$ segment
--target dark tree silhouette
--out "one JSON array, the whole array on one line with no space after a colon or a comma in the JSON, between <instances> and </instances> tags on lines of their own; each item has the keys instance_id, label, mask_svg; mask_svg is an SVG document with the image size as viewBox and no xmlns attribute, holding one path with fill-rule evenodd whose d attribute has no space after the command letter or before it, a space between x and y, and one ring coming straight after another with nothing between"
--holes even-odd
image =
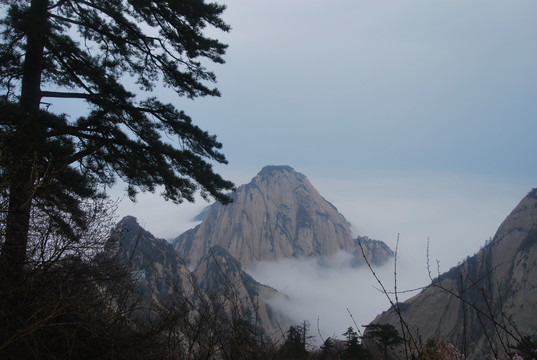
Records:
<instances>
[{"instance_id":1,"label":"dark tree silhouette","mask_svg":"<svg viewBox=\"0 0 537 360\"><path fill-rule=\"evenodd\" d=\"M198 0L179 1L97 0L5 0L0 3L2 13L0 45L0 182L3 211L7 212L0 264L12 274L19 273L25 264L31 214L34 208L50 215L54 228L68 237L73 236L72 226L84 227L85 219L79 201L97 196L101 185L111 185L119 176L127 185L128 195L133 199L138 191L155 191L157 187L163 187L163 197L177 203L194 200L194 194L199 190L204 197L211 196L222 202L230 201L225 194L234 185L214 172L210 162L227 163L216 137L198 128L186 114L171 104L161 102L150 93L160 85L170 88L182 97L219 96L218 90L210 85L215 81L214 73L206 69L204 62L222 63L226 45L204 34L204 29L209 26L226 32L231 28L220 19L225 6ZM64 114L53 114L44 107L44 98L79 99L89 106L86 115L74 119Z\"/></svg>"},{"instance_id":2,"label":"dark tree silhouette","mask_svg":"<svg viewBox=\"0 0 537 360\"><path fill-rule=\"evenodd\" d=\"M383 349L384 359L387 360L388 356L388 349L399 344L403 343L403 338L399 334L397 330L393 325L389 324L370 324L365 326L366 330L364 334L364 338L372 339L375 342Z\"/></svg>"},{"instance_id":3,"label":"dark tree silhouette","mask_svg":"<svg viewBox=\"0 0 537 360\"><path fill-rule=\"evenodd\" d=\"M306 348L308 341L312 338L309 334L309 322L305 321L302 324L294 326L290 326L289 330L288 330L285 342L280 350L280 354L283 358L288 359L303 359L307 357L308 353Z\"/></svg>"},{"instance_id":4,"label":"dark tree silhouette","mask_svg":"<svg viewBox=\"0 0 537 360\"><path fill-rule=\"evenodd\" d=\"M321 360L325 360L337 358L337 352L334 345L334 340L330 337L324 341L322 346L320 347L321 353L320 358Z\"/></svg>"},{"instance_id":5,"label":"dark tree silhouette","mask_svg":"<svg viewBox=\"0 0 537 360\"><path fill-rule=\"evenodd\" d=\"M356 331L350 326L344 334L345 338L345 348L342 355L343 359L369 359L369 354L367 350L363 348L362 344L360 344L358 335Z\"/></svg>"},{"instance_id":6,"label":"dark tree silhouette","mask_svg":"<svg viewBox=\"0 0 537 360\"><path fill-rule=\"evenodd\" d=\"M520 355L524 360L529 359L537 359L537 342L531 336L525 335L519 340L516 345L511 346L512 349L516 350L516 353Z\"/></svg>"}]
</instances>

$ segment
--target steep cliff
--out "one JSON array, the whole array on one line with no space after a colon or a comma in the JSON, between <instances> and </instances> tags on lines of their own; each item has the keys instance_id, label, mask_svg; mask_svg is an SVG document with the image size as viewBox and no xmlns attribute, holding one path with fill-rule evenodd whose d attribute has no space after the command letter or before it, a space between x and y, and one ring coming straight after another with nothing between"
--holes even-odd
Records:
<instances>
[{"instance_id":1,"label":"steep cliff","mask_svg":"<svg viewBox=\"0 0 537 360\"><path fill-rule=\"evenodd\" d=\"M227 310L230 314L239 315L257 328L262 329L264 333L270 337L282 336L281 329L286 327L290 321L266 304L265 300L278 294L277 290L259 283L249 275L241 269L241 264L224 249L217 245L212 248L210 254L202 259L194 271L194 275L201 289L210 296L217 296L226 304Z\"/></svg>"},{"instance_id":2,"label":"steep cliff","mask_svg":"<svg viewBox=\"0 0 537 360\"><path fill-rule=\"evenodd\" d=\"M512 351L511 346L516 345L523 336L537 337L537 189L534 189L522 200L500 226L492 241L460 265L433 280L432 284L419 294L400 305L401 316L408 325L411 334L416 340L418 332L422 339L434 337L450 342L473 359L488 354L505 354ZM399 317L394 308L378 316L372 323L378 324L391 323L402 331Z\"/></svg>"},{"instance_id":3,"label":"steep cliff","mask_svg":"<svg viewBox=\"0 0 537 360\"><path fill-rule=\"evenodd\" d=\"M246 267L256 260L272 261L289 257L330 255L342 250L355 254L358 263L362 261L362 256L357 239L353 238L348 221L338 212L336 208L322 197L303 174L298 173L289 166L266 166L248 184L240 186L233 195L233 203L225 206L217 203L210 208L201 224L176 238L174 244L179 253L190 265L195 265L204 257L208 255L211 247L219 245L240 261L242 266ZM360 241L367 255L376 263L381 263L392 255L391 249L384 245L364 237Z\"/></svg>"},{"instance_id":4,"label":"steep cliff","mask_svg":"<svg viewBox=\"0 0 537 360\"><path fill-rule=\"evenodd\" d=\"M191 319L193 313L205 308L218 312L212 317L221 316L220 322L224 317L230 321L239 319L248 322L251 326L267 336L276 336L280 324L285 325L288 321L264 303L266 299L279 293L275 290L260 284L242 270L239 262L223 249L217 246L212 248L210 254L204 258L192 273L191 273L170 243L165 240L156 238L149 232L142 228L133 216L127 216L118 223L112 236L119 261L126 265L136 285L134 291L140 294L139 307L143 309L153 309L143 317L153 316L159 308L175 306L175 311L185 311ZM224 309L224 313L218 314L219 305ZM211 317L210 321L217 320Z\"/></svg>"},{"instance_id":5,"label":"steep cliff","mask_svg":"<svg viewBox=\"0 0 537 360\"><path fill-rule=\"evenodd\" d=\"M143 289L144 293L162 303L179 294L190 296L194 293L194 284L189 270L170 243L163 239L158 239L140 226L135 217L127 216L117 224L112 236L116 242L118 258L130 271L132 276Z\"/></svg>"}]
</instances>

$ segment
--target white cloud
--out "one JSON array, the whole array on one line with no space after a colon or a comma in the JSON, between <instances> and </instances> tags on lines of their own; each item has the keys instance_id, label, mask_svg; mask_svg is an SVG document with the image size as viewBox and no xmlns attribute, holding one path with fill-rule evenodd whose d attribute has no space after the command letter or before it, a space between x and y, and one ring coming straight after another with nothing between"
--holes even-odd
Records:
<instances>
[{"instance_id":1,"label":"white cloud","mask_svg":"<svg viewBox=\"0 0 537 360\"><path fill-rule=\"evenodd\" d=\"M444 272L478 250L496 230L503 220L531 188L531 180L505 180L437 173L421 173L370 175L334 171L327 169L294 169L304 173L325 199L331 202L350 222L356 235L364 235L384 241L394 250L398 233L400 235L398 253L398 291L420 287L428 284L427 263L427 239L430 238L430 259L433 275L436 275L436 260L440 260L440 271ZM323 337L340 336L353 322L347 310L351 313L359 326L369 323L379 313L389 308L389 303L385 296L376 289L378 285L367 268L354 269L347 266L345 254L327 261L328 267L322 267L313 259L289 259L274 263L260 263L248 270L256 280L274 287L290 296L289 300L277 298L271 300L272 305L281 309L298 322L305 320L310 321L312 334L317 336L317 320ZM143 226L157 236L171 239L196 224L189 221L208 204L204 203L175 205L165 203L156 195L141 195L136 205L128 202L121 207L122 215L133 214ZM393 290L394 263L375 270L389 291ZM248 182L257 170L225 175L240 184ZM415 293L401 294L402 300Z\"/></svg>"},{"instance_id":2,"label":"white cloud","mask_svg":"<svg viewBox=\"0 0 537 360\"><path fill-rule=\"evenodd\" d=\"M390 304L385 294L380 291L380 286L367 267L353 268L346 265L346 256L340 253L337 258L333 258L328 266L322 266L314 259L303 258L299 259L287 259L272 263L260 262L247 271L256 279L277 289L288 297L283 296L277 296L268 300L269 304L283 313L297 323L307 320L311 326L310 330L315 339L317 345L322 344L321 334L323 339L330 337L342 338L342 334L351 326L361 331L361 326L371 322L377 314L389 308ZM393 291L393 263L374 269L388 291ZM400 294L400 300L407 298L412 294Z\"/></svg>"},{"instance_id":3,"label":"white cloud","mask_svg":"<svg viewBox=\"0 0 537 360\"><path fill-rule=\"evenodd\" d=\"M364 235L384 241L394 249L398 233L400 236L399 252L402 257L425 256L428 238L430 242L431 258L440 260L443 272L476 251L494 234L501 223L518 203L531 189L532 185L530 180L521 183L515 182L503 182L497 179L437 173L410 173L406 175L357 176L351 179L313 178L312 182L326 199L333 203L350 222L356 235Z\"/></svg>"}]
</instances>

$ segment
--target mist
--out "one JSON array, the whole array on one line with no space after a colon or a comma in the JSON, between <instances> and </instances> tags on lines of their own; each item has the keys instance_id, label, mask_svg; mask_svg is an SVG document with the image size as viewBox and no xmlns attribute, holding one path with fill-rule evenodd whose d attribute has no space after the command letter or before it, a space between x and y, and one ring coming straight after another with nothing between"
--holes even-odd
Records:
<instances>
[{"instance_id":1,"label":"mist","mask_svg":"<svg viewBox=\"0 0 537 360\"><path fill-rule=\"evenodd\" d=\"M349 266L352 255L341 252L322 261L312 258L301 258L287 259L275 262L258 262L246 271L258 281L279 290L282 294L266 300L269 305L298 324L305 320L310 323L310 333L313 337L313 343L319 347L327 337L343 338L342 334L351 326L355 329L362 331L362 326L371 322L378 314L390 308L390 302L369 268L365 265L355 268ZM398 297L401 302L418 292L404 292L428 284L424 255L422 269L418 270L410 268L407 261L398 258ZM382 266L372 268L394 301L394 262L390 261Z\"/></svg>"},{"instance_id":2,"label":"mist","mask_svg":"<svg viewBox=\"0 0 537 360\"><path fill-rule=\"evenodd\" d=\"M403 175L339 174L335 172L295 168L299 172L303 173L324 198L333 204L350 223L355 236L364 236L383 241L394 250L398 234L400 234L399 250L401 259L426 253L428 242L432 260L440 262L440 271L447 271L467 256L477 252L487 239L493 236L501 223L519 202L535 185L533 179L493 179L485 177L465 176L442 173L410 173ZM110 193L111 198L121 200L117 212L119 218L128 215L135 216L144 228L160 238L172 239L199 224L192 219L210 204L198 196L195 203L186 202L178 205L163 200L158 194L144 193L138 195L136 203L123 196L122 188L118 185ZM258 170L224 175L238 185L247 183L255 174Z\"/></svg>"},{"instance_id":3,"label":"mist","mask_svg":"<svg viewBox=\"0 0 537 360\"><path fill-rule=\"evenodd\" d=\"M305 174L321 195L338 209L350 223L355 236L360 235L383 241L393 250L397 250L397 284L400 302L414 295L417 291L406 292L429 284L427 261L431 264L432 276L445 272L479 250L523 197L531 190L533 180L495 179L439 173L410 173L406 175L341 175L336 173L320 175L312 170L295 169ZM275 288L287 296L277 297L267 300L270 305L298 323L307 320L316 345L320 345L327 337L341 337L349 326L359 330L382 312L390 309L390 302L367 267L351 268L348 254L340 253L321 262L311 258L285 259L274 263L259 262L245 270L260 282ZM124 198L117 211L121 216L130 215L136 216L143 227L159 238L172 239L198 224L191 220L209 204L199 197L194 204L187 203L176 205L164 201L155 194L141 194L135 204ZM394 261L373 269L389 293L394 291ZM237 185L248 182L254 174L241 173L240 177L229 176Z\"/></svg>"},{"instance_id":4,"label":"mist","mask_svg":"<svg viewBox=\"0 0 537 360\"><path fill-rule=\"evenodd\" d=\"M493 237L499 226L524 196L535 186L533 180L520 181L473 176L464 176L446 173L422 172L393 176L387 175L379 176L365 175L342 179L318 178L312 177L311 182L326 199L336 206L349 222L355 235L365 236L383 241L395 250L396 242L399 234L399 253L401 260L424 255L428 246L432 262L439 261L441 273L448 270L479 250L489 238ZM418 264L422 270L425 266Z\"/></svg>"}]
</instances>

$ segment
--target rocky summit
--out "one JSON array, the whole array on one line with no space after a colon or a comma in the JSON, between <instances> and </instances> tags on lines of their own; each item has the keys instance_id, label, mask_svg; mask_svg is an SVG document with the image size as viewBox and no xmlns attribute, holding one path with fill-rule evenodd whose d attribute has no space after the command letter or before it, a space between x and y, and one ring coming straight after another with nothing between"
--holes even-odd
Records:
<instances>
[{"instance_id":1,"label":"rocky summit","mask_svg":"<svg viewBox=\"0 0 537 360\"><path fill-rule=\"evenodd\" d=\"M436 338L452 344L470 359L477 359L489 356L500 358L513 353L513 347L519 348L525 344L524 339L537 339L537 189L534 189L522 200L500 226L493 239L478 252L456 267L432 280L432 284L414 297L379 315L372 323L379 324L391 324L407 334L406 339L415 341Z\"/></svg>"},{"instance_id":2,"label":"rocky summit","mask_svg":"<svg viewBox=\"0 0 537 360\"><path fill-rule=\"evenodd\" d=\"M161 303L165 303L178 294L185 294L189 295L194 293L192 277L188 268L168 241L157 238L138 224L137 219L131 216L125 216L116 226L111 235L110 243L115 245L113 251L117 256L120 263L125 265L131 276L149 297Z\"/></svg>"},{"instance_id":3,"label":"rocky summit","mask_svg":"<svg viewBox=\"0 0 537 360\"><path fill-rule=\"evenodd\" d=\"M190 266L194 266L209 254L211 248L218 245L238 260L245 269L254 261L274 261L285 258L304 256L330 256L341 250L354 254L357 263L364 262L360 243L366 255L373 263L382 263L394 254L383 242L371 240L366 237L354 238L348 222L331 203L324 199L304 175L287 166L266 166L247 184L241 186L232 194L233 202L227 205L216 203L210 207L201 224L177 237L173 243L178 252Z\"/></svg>"}]
</instances>

